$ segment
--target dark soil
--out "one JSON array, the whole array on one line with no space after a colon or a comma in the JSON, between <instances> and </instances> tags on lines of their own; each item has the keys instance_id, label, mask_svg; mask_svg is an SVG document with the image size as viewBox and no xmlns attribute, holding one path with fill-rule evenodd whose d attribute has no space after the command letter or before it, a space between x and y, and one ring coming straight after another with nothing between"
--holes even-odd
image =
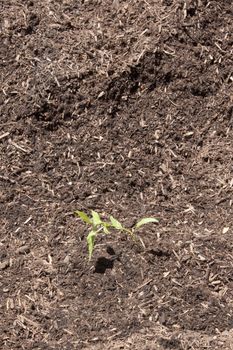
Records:
<instances>
[{"instance_id":1,"label":"dark soil","mask_svg":"<svg viewBox=\"0 0 233 350\"><path fill-rule=\"evenodd\" d=\"M231 0L153 0L103 0L37 0L0 0L1 51L0 142L0 348L4 350L17 349L219 349L232 349L233 308L233 71L233 8ZM139 232L143 245L120 233L98 238L91 264L89 264L86 243L87 228L72 214L76 209L90 212L91 208L105 216L111 214L130 227L139 218L153 216L160 218L159 224L146 226Z\"/></svg>"}]
</instances>

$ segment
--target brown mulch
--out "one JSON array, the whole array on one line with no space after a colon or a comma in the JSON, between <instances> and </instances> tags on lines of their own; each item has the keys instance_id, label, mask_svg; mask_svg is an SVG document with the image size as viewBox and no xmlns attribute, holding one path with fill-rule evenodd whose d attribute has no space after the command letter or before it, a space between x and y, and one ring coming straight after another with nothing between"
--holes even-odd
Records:
<instances>
[{"instance_id":1,"label":"brown mulch","mask_svg":"<svg viewBox=\"0 0 233 350\"><path fill-rule=\"evenodd\" d=\"M1 56L0 129L0 348L4 350L17 349L161 349L219 349L232 350L233 308L233 72L233 5L231 0L208 1L204 0L103 0L37 0L0 0ZM113 215L129 227L139 218L153 216L160 218L159 224L145 226L139 234L143 244L138 244L125 235L116 233L98 238L93 257L89 264L86 243L87 228L72 214L76 209L90 212L92 208L104 216Z\"/></svg>"}]
</instances>

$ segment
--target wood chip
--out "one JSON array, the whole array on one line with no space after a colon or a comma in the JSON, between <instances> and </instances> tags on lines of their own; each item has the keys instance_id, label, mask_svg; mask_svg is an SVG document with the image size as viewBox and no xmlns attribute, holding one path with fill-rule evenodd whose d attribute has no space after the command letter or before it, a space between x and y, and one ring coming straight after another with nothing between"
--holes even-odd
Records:
<instances>
[{"instance_id":1,"label":"wood chip","mask_svg":"<svg viewBox=\"0 0 233 350\"><path fill-rule=\"evenodd\" d=\"M16 250L16 253L21 254L27 254L31 251L30 250L29 246L25 245L20 247Z\"/></svg>"},{"instance_id":2,"label":"wood chip","mask_svg":"<svg viewBox=\"0 0 233 350\"><path fill-rule=\"evenodd\" d=\"M0 270L3 270L9 267L10 265L9 261L7 260L1 263L0 264Z\"/></svg>"},{"instance_id":3,"label":"wood chip","mask_svg":"<svg viewBox=\"0 0 233 350\"><path fill-rule=\"evenodd\" d=\"M229 227L224 227L222 231L223 234L227 233L229 231Z\"/></svg>"},{"instance_id":4,"label":"wood chip","mask_svg":"<svg viewBox=\"0 0 233 350\"><path fill-rule=\"evenodd\" d=\"M0 136L0 140L8 136L9 136L10 133L8 132L6 132L1 135Z\"/></svg>"}]
</instances>

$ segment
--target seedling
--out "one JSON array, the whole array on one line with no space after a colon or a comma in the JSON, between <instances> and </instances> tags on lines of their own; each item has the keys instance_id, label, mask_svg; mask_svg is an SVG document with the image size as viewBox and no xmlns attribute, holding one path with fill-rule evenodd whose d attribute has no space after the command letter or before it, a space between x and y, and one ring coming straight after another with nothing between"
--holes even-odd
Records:
<instances>
[{"instance_id":1,"label":"seedling","mask_svg":"<svg viewBox=\"0 0 233 350\"><path fill-rule=\"evenodd\" d=\"M143 225L150 223L158 223L158 219L152 217L148 218L143 218L136 223L132 228L127 228L122 225L119 221L112 216L109 217L109 221L103 221L100 216L96 211L92 210L90 218L85 212L81 211L75 211L75 215L79 217L84 223L91 226L90 232L87 237L87 243L89 255L89 260L90 262L94 249L96 236L100 234L109 234L113 229L129 234L134 240L135 234Z\"/></svg>"}]
</instances>

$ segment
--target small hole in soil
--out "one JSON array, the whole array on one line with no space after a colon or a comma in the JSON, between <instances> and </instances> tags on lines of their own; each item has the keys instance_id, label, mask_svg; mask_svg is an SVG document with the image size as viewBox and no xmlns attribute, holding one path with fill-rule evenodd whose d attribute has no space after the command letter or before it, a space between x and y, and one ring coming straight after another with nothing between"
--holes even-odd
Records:
<instances>
[{"instance_id":1,"label":"small hole in soil","mask_svg":"<svg viewBox=\"0 0 233 350\"><path fill-rule=\"evenodd\" d=\"M196 9L194 7L190 7L192 8L187 9L187 15L189 15L191 17L195 16L196 12Z\"/></svg>"},{"instance_id":2,"label":"small hole in soil","mask_svg":"<svg viewBox=\"0 0 233 350\"><path fill-rule=\"evenodd\" d=\"M163 5L170 6L172 5L173 1L174 0L164 0L163 3Z\"/></svg>"},{"instance_id":3,"label":"small hole in soil","mask_svg":"<svg viewBox=\"0 0 233 350\"><path fill-rule=\"evenodd\" d=\"M170 257L170 255L169 251L160 249L150 249L148 252L154 256L161 257Z\"/></svg>"},{"instance_id":4,"label":"small hole in soil","mask_svg":"<svg viewBox=\"0 0 233 350\"><path fill-rule=\"evenodd\" d=\"M174 338L168 339L164 338L160 338L159 341L160 344L166 349L181 349L181 344L180 340Z\"/></svg>"},{"instance_id":5,"label":"small hole in soil","mask_svg":"<svg viewBox=\"0 0 233 350\"><path fill-rule=\"evenodd\" d=\"M106 250L108 254L114 256L112 255L116 255L116 253L114 249L110 246L107 246Z\"/></svg>"},{"instance_id":6,"label":"small hole in soil","mask_svg":"<svg viewBox=\"0 0 233 350\"><path fill-rule=\"evenodd\" d=\"M94 273L97 273L104 274L107 269L112 269L114 266L114 261L110 259L108 259L104 257L99 257L101 258L98 258L96 262L95 267Z\"/></svg>"}]
</instances>

